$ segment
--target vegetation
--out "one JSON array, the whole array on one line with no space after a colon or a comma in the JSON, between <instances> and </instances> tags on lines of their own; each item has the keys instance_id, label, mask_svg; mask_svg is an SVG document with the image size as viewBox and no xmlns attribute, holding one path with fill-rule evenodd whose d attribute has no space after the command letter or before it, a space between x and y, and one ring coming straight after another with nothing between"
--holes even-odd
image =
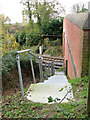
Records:
<instances>
[{"instance_id":1,"label":"vegetation","mask_svg":"<svg viewBox=\"0 0 90 120\"><path fill-rule=\"evenodd\" d=\"M24 30L20 32L18 31L16 31L15 35L14 35L16 39L16 42L20 44L21 45L32 46L40 44L42 44L40 45L44 44L44 40L45 38L49 38L49 41L53 42L54 41L58 39L56 38L58 38L62 46L62 39L63 25L63 18L61 18L61 20L54 18L56 19L53 19L44 24L40 27L35 23L33 23L34 25L32 26L34 26L33 30L31 27L30 30L31 31L27 31L26 29L26 33ZM32 31L31 30L32 29Z\"/></svg>"},{"instance_id":2,"label":"vegetation","mask_svg":"<svg viewBox=\"0 0 90 120\"><path fill-rule=\"evenodd\" d=\"M0 21L2 25L2 62L3 86L4 90L3 92L9 88L13 88L16 89L19 88L18 82L19 83L18 79L17 62L16 58L16 54L15 54L17 50L29 49L30 48L32 52L37 53L39 53L39 46L44 44L45 43L44 49L44 53L47 54L56 55L54 54L60 55L58 51L61 50L62 52L62 46L60 50L59 48L60 46L58 45L61 45L61 38L60 34L62 35L63 22L63 18L59 17L58 12L60 12L56 10L54 4L55 4L54 2L48 3L50 2L43 1L42 3L35 1L33 1L33 5L31 1L25 0L23 6L24 4L25 8L22 13L23 13L23 18L25 19L26 17L26 23L24 20L22 24L17 23L13 24L10 23L10 21L9 17L5 17L4 15L0 15ZM30 64L29 56L26 54L20 56L22 72L23 76L23 80L25 80L26 75L28 79L29 76L30 77L28 74L28 71L30 71ZM35 64L35 60L33 58L34 68L35 66L35 71L38 71L38 67L39 66ZM59 4L58 4L59 5L58 7L64 11L63 7ZM34 18L37 18L36 23L33 18L34 15ZM39 77L39 72L38 72L37 76L37 80ZM30 74L32 77L32 75L31 71ZM47 42L46 38L47 40L48 38L48 44ZM54 29L55 27L56 25L56 29ZM30 78L27 80L29 81ZM56 47L51 47L54 46ZM16 78L15 76L16 73ZM56 48L57 46L57 50ZM43 11L45 12L42 12ZM32 79L31 80L32 82ZM17 88L16 87L17 85Z\"/></svg>"},{"instance_id":3,"label":"vegetation","mask_svg":"<svg viewBox=\"0 0 90 120\"><path fill-rule=\"evenodd\" d=\"M4 15L0 15L0 22L2 25L2 34L2 46L2 77L3 81L2 83L3 87L2 108L2 117L5 118L44 118L47 116L48 112L49 111L53 109L53 107L56 107L56 104L46 104L34 103L25 99L25 101L22 101L21 91L20 90L18 77L17 64L16 56L15 52L18 50L22 50L25 49L30 48L32 52L37 53L39 53L39 46L42 45L44 46L44 54L49 54L52 56L61 56L62 54L62 42L63 22L63 18L58 15L62 12L65 12L62 6L55 0L51 2L46 2L46 0L42 2L37 2L37 0L32 1L28 0L24 0L24 2L22 2L25 7L22 13L23 15L23 23L21 24L17 23L13 25L10 22L10 21L9 17L5 17ZM51 118L87 118L86 108L87 90L88 78L87 76L81 79L73 79L68 81L72 84L72 85L74 93L74 99L72 100L68 103L63 103L58 106L55 111L54 111L48 116ZM30 62L28 54L21 54L20 56L23 79L24 89L25 94L30 84L33 83L32 75L31 71ZM39 82L39 67L35 62L35 58L33 58L33 62L35 71L35 74L37 82ZM6 93L9 89L10 94ZM63 69L63 68L59 70L60 71L64 70ZM82 10L86 10L84 8L84 6ZM34 21L35 19L36 17L36 21ZM11 93L12 90L12 95Z\"/></svg>"},{"instance_id":4,"label":"vegetation","mask_svg":"<svg viewBox=\"0 0 90 120\"><path fill-rule=\"evenodd\" d=\"M74 99L70 100L70 102L66 103L62 103L58 106L57 107L57 103L51 104L46 104L34 103L25 99L25 101L22 101L22 99L21 92L19 92L16 94L15 94L12 96L3 97L2 100L3 100L2 109L2 117L4 118L8 118L6 117L11 118L45 118L48 114L48 112L52 110L55 106L56 108L49 116L49 118L76 118L74 119L79 118L85 118L83 119L87 118L86 106L87 98L87 92L88 80L88 76L84 76L86 77L79 79L81 78L69 80L70 84L71 83L73 90L74 95ZM24 92L26 92L28 88L26 88L25 87Z\"/></svg>"},{"instance_id":5,"label":"vegetation","mask_svg":"<svg viewBox=\"0 0 90 120\"><path fill-rule=\"evenodd\" d=\"M3 56L2 59L2 81L3 79L2 83L3 91L3 96L8 91L10 93L9 91L11 90L11 94L13 94L20 90L20 86L18 72L16 55L15 52L17 51L12 51L14 52L8 53L9 54ZM29 54L25 53L27 54L21 54L20 57L20 61L22 74L24 87L26 87L29 83L29 86L32 82L33 84L33 81L31 69ZM35 63L35 59L33 57L33 63L35 72L35 76L38 83L39 81L39 68L38 64Z\"/></svg>"},{"instance_id":6,"label":"vegetation","mask_svg":"<svg viewBox=\"0 0 90 120\"><path fill-rule=\"evenodd\" d=\"M57 39L58 38L62 40L63 23L63 18L58 15L62 12L65 12L63 7L62 7L60 3L57 2L57 0L50 2L51 1L46 2L46 0L43 0L43 2L38 2L37 0L33 1L33 0L32 1L28 0L24 0L22 3L24 6L23 14L23 18L24 18L27 24L24 24L25 28L26 36L26 45L31 46L41 44L43 44L45 38L49 38L49 40L53 41ZM57 4L57 6L59 9L58 11L55 7L55 4ZM33 20L37 19L36 20L36 21ZM17 39L17 36L16 37Z\"/></svg>"},{"instance_id":7,"label":"vegetation","mask_svg":"<svg viewBox=\"0 0 90 120\"><path fill-rule=\"evenodd\" d=\"M88 12L88 9L85 8L85 4L83 3L84 4L78 3L76 5L75 3L72 7L72 12L75 13L83 13Z\"/></svg>"}]
</instances>

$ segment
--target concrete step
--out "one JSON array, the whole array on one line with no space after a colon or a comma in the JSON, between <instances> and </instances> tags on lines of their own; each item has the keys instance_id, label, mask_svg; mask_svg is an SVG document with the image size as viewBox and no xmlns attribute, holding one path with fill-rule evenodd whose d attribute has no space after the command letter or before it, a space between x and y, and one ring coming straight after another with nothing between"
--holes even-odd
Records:
<instances>
[{"instance_id":1,"label":"concrete step","mask_svg":"<svg viewBox=\"0 0 90 120\"><path fill-rule=\"evenodd\" d=\"M49 96L53 97L53 99L57 98L62 99L67 92L71 87L71 85L72 84L68 83L68 81L65 75L58 72L58 74L53 76L49 77L49 79L44 81L43 83L31 84L27 92L27 99L33 101L33 102L48 103L48 97L51 97ZM72 99L73 97L73 93L71 90L71 94L70 92L67 97L63 102L68 102L67 98ZM63 89L60 93L60 89L63 88Z\"/></svg>"},{"instance_id":2,"label":"concrete step","mask_svg":"<svg viewBox=\"0 0 90 120\"><path fill-rule=\"evenodd\" d=\"M65 88L65 85L61 85L57 84L53 85L55 84L32 84L29 89L28 92L28 94L27 99L32 101L35 102L44 103L48 103L48 97L50 97L50 95L53 99L57 98L62 99L67 92L70 88L68 88L72 86L67 86L67 88ZM73 99L73 93L72 92L68 94L67 98L71 99L72 97ZM68 102L68 100L66 99L62 102ZM60 91L61 88L64 88L61 92Z\"/></svg>"},{"instance_id":3,"label":"concrete step","mask_svg":"<svg viewBox=\"0 0 90 120\"><path fill-rule=\"evenodd\" d=\"M69 85L68 81L65 76L58 75L54 75L54 76L49 77L47 81L46 79L43 83L36 83L39 84L55 84L53 85L57 84L62 85L60 84L65 85Z\"/></svg>"}]
</instances>

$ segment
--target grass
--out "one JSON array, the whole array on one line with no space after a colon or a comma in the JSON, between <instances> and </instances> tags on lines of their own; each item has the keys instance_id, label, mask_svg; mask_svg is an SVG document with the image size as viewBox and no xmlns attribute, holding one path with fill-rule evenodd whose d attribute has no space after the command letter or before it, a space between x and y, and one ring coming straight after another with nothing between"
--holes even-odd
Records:
<instances>
[{"instance_id":1,"label":"grass","mask_svg":"<svg viewBox=\"0 0 90 120\"><path fill-rule=\"evenodd\" d=\"M47 47L47 50L42 54L48 54L52 56L62 56L62 47L61 47L57 45L58 46L51 46Z\"/></svg>"},{"instance_id":2,"label":"grass","mask_svg":"<svg viewBox=\"0 0 90 120\"><path fill-rule=\"evenodd\" d=\"M62 47L60 43L60 40L56 40L54 41L49 42L51 41L46 42L48 43L43 43L44 46L42 47L44 47L43 52L43 54L48 54L52 56L63 56ZM30 48L31 52L35 54L39 54L39 45L40 47L39 43L37 46L31 46ZM25 46L24 45L22 49L29 49L29 48Z\"/></svg>"},{"instance_id":3,"label":"grass","mask_svg":"<svg viewBox=\"0 0 90 120\"><path fill-rule=\"evenodd\" d=\"M65 70L63 65L62 67L61 67L55 71L59 72L64 72Z\"/></svg>"},{"instance_id":4,"label":"grass","mask_svg":"<svg viewBox=\"0 0 90 120\"><path fill-rule=\"evenodd\" d=\"M21 92L17 92L19 93L12 95L14 96L7 96L2 98L2 117L5 118L45 118L47 116L48 112L50 112L53 108L54 106L55 108L56 104L44 104L36 103L29 101L25 99L25 101L22 100ZM76 118L74 119L78 118L82 118L86 119L87 117L86 107L87 103L87 98L88 78L86 75L85 77L76 79L72 79L72 80L70 79L69 81L71 84L73 88L74 97L73 101L72 99L69 103L63 103L61 104L57 107L56 108L50 115L49 118ZM28 91L27 90L27 89L28 88L24 89L24 92Z\"/></svg>"}]
</instances>

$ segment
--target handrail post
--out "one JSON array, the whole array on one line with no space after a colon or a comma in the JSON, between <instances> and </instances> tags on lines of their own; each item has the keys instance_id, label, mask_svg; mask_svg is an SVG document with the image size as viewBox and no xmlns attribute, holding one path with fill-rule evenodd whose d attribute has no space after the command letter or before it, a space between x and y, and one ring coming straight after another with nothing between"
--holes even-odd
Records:
<instances>
[{"instance_id":1,"label":"handrail post","mask_svg":"<svg viewBox=\"0 0 90 120\"><path fill-rule=\"evenodd\" d=\"M52 60L51 65L51 74L53 77L54 73L54 65Z\"/></svg>"},{"instance_id":2,"label":"handrail post","mask_svg":"<svg viewBox=\"0 0 90 120\"><path fill-rule=\"evenodd\" d=\"M42 64L42 59L40 55L39 65L40 75L40 82L43 82L44 81L43 77L43 73Z\"/></svg>"},{"instance_id":3,"label":"handrail post","mask_svg":"<svg viewBox=\"0 0 90 120\"><path fill-rule=\"evenodd\" d=\"M46 80L48 80L47 70L47 66L45 62L45 68Z\"/></svg>"},{"instance_id":4,"label":"handrail post","mask_svg":"<svg viewBox=\"0 0 90 120\"><path fill-rule=\"evenodd\" d=\"M20 58L18 53L17 56L17 62L19 74L20 85L22 94L23 99L24 101L24 93L23 86L22 77L20 64Z\"/></svg>"},{"instance_id":5,"label":"handrail post","mask_svg":"<svg viewBox=\"0 0 90 120\"><path fill-rule=\"evenodd\" d=\"M55 73L54 61L53 62L53 76Z\"/></svg>"},{"instance_id":6,"label":"handrail post","mask_svg":"<svg viewBox=\"0 0 90 120\"><path fill-rule=\"evenodd\" d=\"M31 56L30 51L28 51L28 52L30 56L30 60L32 72L34 82L36 85L36 82L34 70L32 59L32 54Z\"/></svg>"},{"instance_id":7,"label":"handrail post","mask_svg":"<svg viewBox=\"0 0 90 120\"><path fill-rule=\"evenodd\" d=\"M48 68L49 76L50 78L50 63L48 63Z\"/></svg>"}]
</instances>

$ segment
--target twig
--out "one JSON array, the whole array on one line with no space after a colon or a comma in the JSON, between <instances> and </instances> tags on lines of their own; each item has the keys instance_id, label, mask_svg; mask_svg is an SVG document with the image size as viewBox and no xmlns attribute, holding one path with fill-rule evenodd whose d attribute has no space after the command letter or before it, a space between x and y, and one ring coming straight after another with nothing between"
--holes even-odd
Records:
<instances>
[{"instance_id":1,"label":"twig","mask_svg":"<svg viewBox=\"0 0 90 120\"><path fill-rule=\"evenodd\" d=\"M65 99L69 92L71 92L72 88L65 94L65 95L62 99L57 105L57 107L60 103L61 105L61 102ZM47 119L52 112L56 109L56 105L48 114L45 118Z\"/></svg>"}]
</instances>

